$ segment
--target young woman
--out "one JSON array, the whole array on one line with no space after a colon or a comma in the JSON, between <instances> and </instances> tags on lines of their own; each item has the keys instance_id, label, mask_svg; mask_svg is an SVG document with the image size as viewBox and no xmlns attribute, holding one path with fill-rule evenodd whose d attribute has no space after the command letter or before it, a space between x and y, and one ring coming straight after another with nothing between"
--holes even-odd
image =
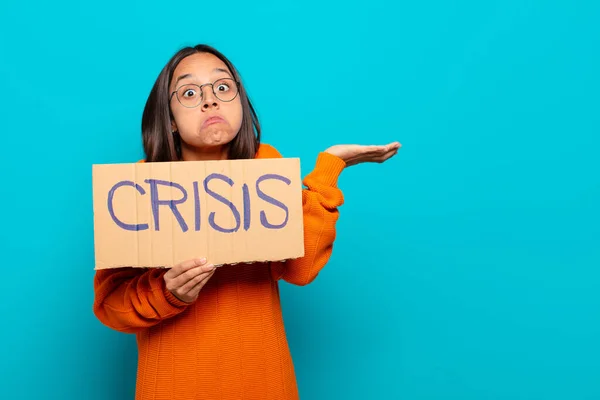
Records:
<instances>
[{"instance_id":1,"label":"young woman","mask_svg":"<svg viewBox=\"0 0 600 400\"><path fill-rule=\"evenodd\" d=\"M318 154L314 170L304 178L303 205L305 257L286 261L215 267L200 255L198 259L187 260L169 269L122 268L97 271L94 282L95 298L93 310L99 320L112 329L137 335L138 365L135 399L183 399L295 399L299 397L292 360L286 338L279 297L278 280L284 280L295 285L306 285L315 279L330 257L335 236L335 226L343 197L337 185L338 176L345 167L365 162L383 162L396 154L401 144L396 142L382 146L336 145ZM241 159L282 157L274 147L260 143L260 124L237 71L228 59L215 49L205 45L184 48L176 53L162 70L149 95L142 119L142 131L146 162Z\"/></svg>"}]
</instances>

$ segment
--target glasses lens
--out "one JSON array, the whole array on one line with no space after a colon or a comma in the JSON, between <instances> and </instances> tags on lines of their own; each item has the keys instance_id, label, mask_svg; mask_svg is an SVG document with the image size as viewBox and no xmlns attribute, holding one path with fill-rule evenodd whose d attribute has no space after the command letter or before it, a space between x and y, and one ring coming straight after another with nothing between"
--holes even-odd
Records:
<instances>
[{"instance_id":1,"label":"glasses lens","mask_svg":"<svg viewBox=\"0 0 600 400\"><path fill-rule=\"evenodd\" d=\"M220 100L225 102L230 101L234 99L238 93L237 86L234 80L229 78L225 78L216 81L213 86L214 93Z\"/></svg>"},{"instance_id":2,"label":"glasses lens","mask_svg":"<svg viewBox=\"0 0 600 400\"><path fill-rule=\"evenodd\" d=\"M177 91L177 96L182 105L186 107L195 107L200 104L202 96L201 90L199 86L190 84L180 87Z\"/></svg>"}]
</instances>

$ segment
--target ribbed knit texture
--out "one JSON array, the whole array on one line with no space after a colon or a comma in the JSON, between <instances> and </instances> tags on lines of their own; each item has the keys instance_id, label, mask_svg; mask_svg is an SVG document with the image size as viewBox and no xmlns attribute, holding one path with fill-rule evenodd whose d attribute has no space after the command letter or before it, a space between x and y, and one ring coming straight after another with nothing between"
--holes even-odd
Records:
<instances>
[{"instance_id":1,"label":"ribbed knit texture","mask_svg":"<svg viewBox=\"0 0 600 400\"><path fill-rule=\"evenodd\" d=\"M95 296L93 311L102 323L115 330L136 334L138 346L138 366L136 388L136 400L189 400L193 399L238 400L263 399L290 400L299 398L294 369L287 341L281 310L278 283L280 279L296 285L306 285L315 279L330 257L335 236L335 226L343 197L337 186L338 177L345 166L344 160L327 153L320 153L317 158L315 169L304 178L303 203L305 257L282 262L247 264L219 267L201 291L197 300L192 305L181 302L166 289L163 277L165 269L120 268L96 271L94 283ZM271 146L262 143L256 158L278 158L282 156Z\"/></svg>"}]
</instances>

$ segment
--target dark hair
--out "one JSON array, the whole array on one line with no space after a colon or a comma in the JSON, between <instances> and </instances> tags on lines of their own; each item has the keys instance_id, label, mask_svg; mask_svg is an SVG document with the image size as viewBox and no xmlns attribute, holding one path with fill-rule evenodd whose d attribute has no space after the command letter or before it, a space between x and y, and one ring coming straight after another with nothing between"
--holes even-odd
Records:
<instances>
[{"instance_id":1,"label":"dark hair","mask_svg":"<svg viewBox=\"0 0 600 400\"><path fill-rule=\"evenodd\" d=\"M173 116L170 109L169 98L169 85L178 64L186 57L198 53L211 53L223 61L232 73L234 78L239 84L239 94L241 102L243 115L240 131L228 145L228 159L247 159L254 158L259 146L261 129L258 118L244 87L239 74L231 62L222 53L210 46L202 44L193 47L185 47L178 51L168 62L160 73L150 93L144 108L142 119L142 132L143 146L147 162L177 161L181 159L181 140L178 134L171 133L171 123Z\"/></svg>"}]
</instances>

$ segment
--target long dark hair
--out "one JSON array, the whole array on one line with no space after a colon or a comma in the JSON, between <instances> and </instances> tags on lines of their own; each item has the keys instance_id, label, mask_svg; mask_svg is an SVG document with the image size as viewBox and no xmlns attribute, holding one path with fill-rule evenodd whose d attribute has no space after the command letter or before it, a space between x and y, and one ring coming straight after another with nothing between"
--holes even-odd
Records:
<instances>
[{"instance_id":1,"label":"long dark hair","mask_svg":"<svg viewBox=\"0 0 600 400\"><path fill-rule=\"evenodd\" d=\"M142 136L146 162L153 162L176 161L181 160L181 140L178 134L171 133L171 124L173 117L170 109L169 98L169 85L175 69L182 59L196 53L211 53L223 61L232 73L235 80L239 82L239 94L242 106L243 116L240 131L228 145L228 159L247 159L254 158L259 146L261 130L258 118L244 87L238 72L230 61L222 53L210 46L201 44L193 47L184 47L173 56L161 71L148 97L142 116Z\"/></svg>"}]
</instances>

